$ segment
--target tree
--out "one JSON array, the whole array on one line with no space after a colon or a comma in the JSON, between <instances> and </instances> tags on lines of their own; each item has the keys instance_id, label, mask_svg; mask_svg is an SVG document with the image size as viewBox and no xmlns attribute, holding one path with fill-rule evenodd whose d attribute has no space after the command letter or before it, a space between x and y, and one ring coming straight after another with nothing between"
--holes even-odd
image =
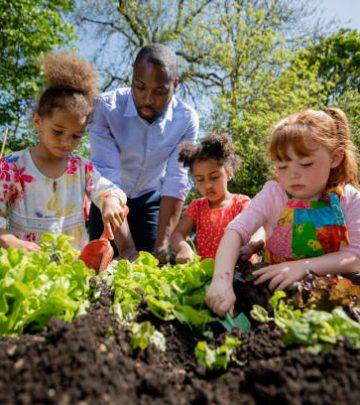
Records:
<instances>
[{"instance_id":1,"label":"tree","mask_svg":"<svg viewBox=\"0 0 360 405\"><path fill-rule=\"evenodd\" d=\"M243 168L238 175L233 188L254 195L267 176L267 167L264 157L264 139L271 124L281 116L309 105L316 106L321 85L315 82L314 69L307 69L303 62L294 60L298 48L306 44L312 33L312 27L308 25L308 31L301 30L301 38L295 38L296 29L314 10L306 9L307 2L292 0L193 0L174 1L148 0L118 1L115 8L110 1L87 1L86 12L79 11L78 20L102 41L94 59L104 75L103 88L108 88L120 83L129 84L134 56L140 47L150 42L159 42L170 46L178 55L181 68L181 91L193 102L200 112L203 131L215 130L228 132L232 137L237 149L244 161ZM102 51L107 52L111 59L111 65L107 62Z\"/></svg>"},{"instance_id":2,"label":"tree","mask_svg":"<svg viewBox=\"0 0 360 405\"><path fill-rule=\"evenodd\" d=\"M205 42L211 53L211 63L221 81L220 91L214 101L213 125L219 131L225 131L231 134L238 152L243 159L243 166L236 176L235 190L244 190L253 196L268 177L267 162L264 151L266 138L275 121L295 111L311 106L318 107L318 95L323 86L316 84L315 72L299 61L294 62L295 54L281 33L287 23L283 5L275 1L259 5L252 1L242 2L227 1L214 18L207 21L207 27L203 32L210 32Z\"/></svg>"},{"instance_id":3,"label":"tree","mask_svg":"<svg viewBox=\"0 0 360 405\"><path fill-rule=\"evenodd\" d=\"M324 87L322 94L321 100L322 108L331 105L335 105L343 109L347 115L352 128L356 144L359 149L360 145L360 49L360 34L358 31L346 29L340 29L337 33L320 39L310 45L307 49L300 51L297 60L306 65L307 69L311 69L316 72L316 81Z\"/></svg>"},{"instance_id":4,"label":"tree","mask_svg":"<svg viewBox=\"0 0 360 405\"><path fill-rule=\"evenodd\" d=\"M187 64L180 51L195 46L197 38L192 35L192 30L195 24L202 18L206 18L206 13L208 6L216 0L185 0L179 1L171 0L167 2L159 0L138 0L113 2L112 0L86 0L78 3L74 21L82 28L82 36L87 36L89 42L98 44L93 53L93 59L103 80L102 88L105 90L121 83L129 84L131 78L132 66L135 56L139 49L146 44L154 42L166 44L175 50L181 59L183 83L186 85L193 76L197 74L196 70L190 68L194 57L189 55L190 62Z\"/></svg>"},{"instance_id":5,"label":"tree","mask_svg":"<svg viewBox=\"0 0 360 405\"><path fill-rule=\"evenodd\" d=\"M0 68L0 129L4 129L4 126L10 126L12 135L9 141L17 149L31 140L31 134L25 134L25 142L15 137L16 133L26 117L29 106L35 95L39 90L43 80L37 64L38 59L51 50L69 44L74 38L72 25L65 20L65 14L71 12L73 8L73 0L0 0L0 47L1 51Z\"/></svg>"},{"instance_id":6,"label":"tree","mask_svg":"<svg viewBox=\"0 0 360 405\"><path fill-rule=\"evenodd\" d=\"M360 89L360 34L357 30L340 29L337 33L321 39L302 52L299 57L307 61L308 68L317 68L317 79L324 87L324 104L327 105L334 102L346 92L351 89L359 93Z\"/></svg>"}]
</instances>

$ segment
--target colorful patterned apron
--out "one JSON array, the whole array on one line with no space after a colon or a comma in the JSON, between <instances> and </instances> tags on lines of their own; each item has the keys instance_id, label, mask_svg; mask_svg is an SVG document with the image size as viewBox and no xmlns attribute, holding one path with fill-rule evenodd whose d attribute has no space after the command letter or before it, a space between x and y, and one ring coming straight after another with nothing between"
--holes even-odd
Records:
<instances>
[{"instance_id":1,"label":"colorful patterned apron","mask_svg":"<svg viewBox=\"0 0 360 405\"><path fill-rule=\"evenodd\" d=\"M329 190L317 201L298 201L291 198L290 195L286 206L283 211L276 227L272 235L267 242L264 258L265 263L273 264L288 261L296 260L307 257L314 257L338 251L341 245L349 244L349 239L344 216L340 206L340 200L343 195L343 191L341 187L337 187Z\"/></svg>"}]
</instances>

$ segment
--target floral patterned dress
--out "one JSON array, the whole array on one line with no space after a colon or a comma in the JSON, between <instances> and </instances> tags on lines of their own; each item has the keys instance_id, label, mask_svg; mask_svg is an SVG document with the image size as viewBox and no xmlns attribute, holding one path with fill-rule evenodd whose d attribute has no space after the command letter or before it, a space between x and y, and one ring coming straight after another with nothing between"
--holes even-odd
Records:
<instances>
[{"instance_id":1,"label":"floral patterned dress","mask_svg":"<svg viewBox=\"0 0 360 405\"><path fill-rule=\"evenodd\" d=\"M38 242L42 233L49 232L56 235L65 234L74 238L71 242L74 247L80 250L88 240L83 207L85 195L101 209L103 199L112 196L117 196L122 203L126 203L126 196L120 189L108 180L101 176L90 161L82 157L70 154L67 159L67 166L63 175L57 178L50 178L42 174L33 162L29 148L8 155L0 159L0 228L6 228L17 237L23 240Z\"/></svg>"}]
</instances>

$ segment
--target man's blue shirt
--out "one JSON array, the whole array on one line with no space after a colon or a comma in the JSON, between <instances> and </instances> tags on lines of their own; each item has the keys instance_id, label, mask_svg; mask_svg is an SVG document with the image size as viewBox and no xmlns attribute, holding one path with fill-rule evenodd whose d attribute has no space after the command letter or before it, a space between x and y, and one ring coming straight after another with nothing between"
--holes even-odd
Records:
<instances>
[{"instance_id":1,"label":"man's blue shirt","mask_svg":"<svg viewBox=\"0 0 360 405\"><path fill-rule=\"evenodd\" d=\"M96 107L89 124L89 138L91 150L91 159L101 174L116 184L126 193L129 198L136 198L148 192L158 190L162 196L169 196L184 200L189 189L187 170L178 161L178 144L187 141L194 141L198 133L199 125L197 113L189 106L174 96L162 115L150 124L139 116L135 106L130 88L120 88L114 91L102 94L98 99Z\"/></svg>"}]
</instances>

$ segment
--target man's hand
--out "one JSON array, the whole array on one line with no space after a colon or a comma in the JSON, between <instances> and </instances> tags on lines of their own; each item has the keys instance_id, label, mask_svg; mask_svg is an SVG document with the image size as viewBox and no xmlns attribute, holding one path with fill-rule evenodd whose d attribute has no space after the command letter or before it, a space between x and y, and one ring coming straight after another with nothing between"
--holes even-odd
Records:
<instances>
[{"instance_id":1,"label":"man's hand","mask_svg":"<svg viewBox=\"0 0 360 405\"><path fill-rule=\"evenodd\" d=\"M183 202L177 198L166 196L161 197L157 234L155 251L155 255L161 264L167 263L168 255L169 240L172 233L178 221L180 214Z\"/></svg>"},{"instance_id":2,"label":"man's hand","mask_svg":"<svg viewBox=\"0 0 360 405\"><path fill-rule=\"evenodd\" d=\"M163 247L159 247L161 248L157 248L155 253L155 257L159 260L159 264L166 264L168 261L168 253L167 248Z\"/></svg>"},{"instance_id":3,"label":"man's hand","mask_svg":"<svg viewBox=\"0 0 360 405\"><path fill-rule=\"evenodd\" d=\"M121 259L125 259L131 262L135 261L138 258L139 254L132 237L127 219L126 217L121 226L116 230L114 230L114 240L116 245L118 249L119 255Z\"/></svg>"}]
</instances>

